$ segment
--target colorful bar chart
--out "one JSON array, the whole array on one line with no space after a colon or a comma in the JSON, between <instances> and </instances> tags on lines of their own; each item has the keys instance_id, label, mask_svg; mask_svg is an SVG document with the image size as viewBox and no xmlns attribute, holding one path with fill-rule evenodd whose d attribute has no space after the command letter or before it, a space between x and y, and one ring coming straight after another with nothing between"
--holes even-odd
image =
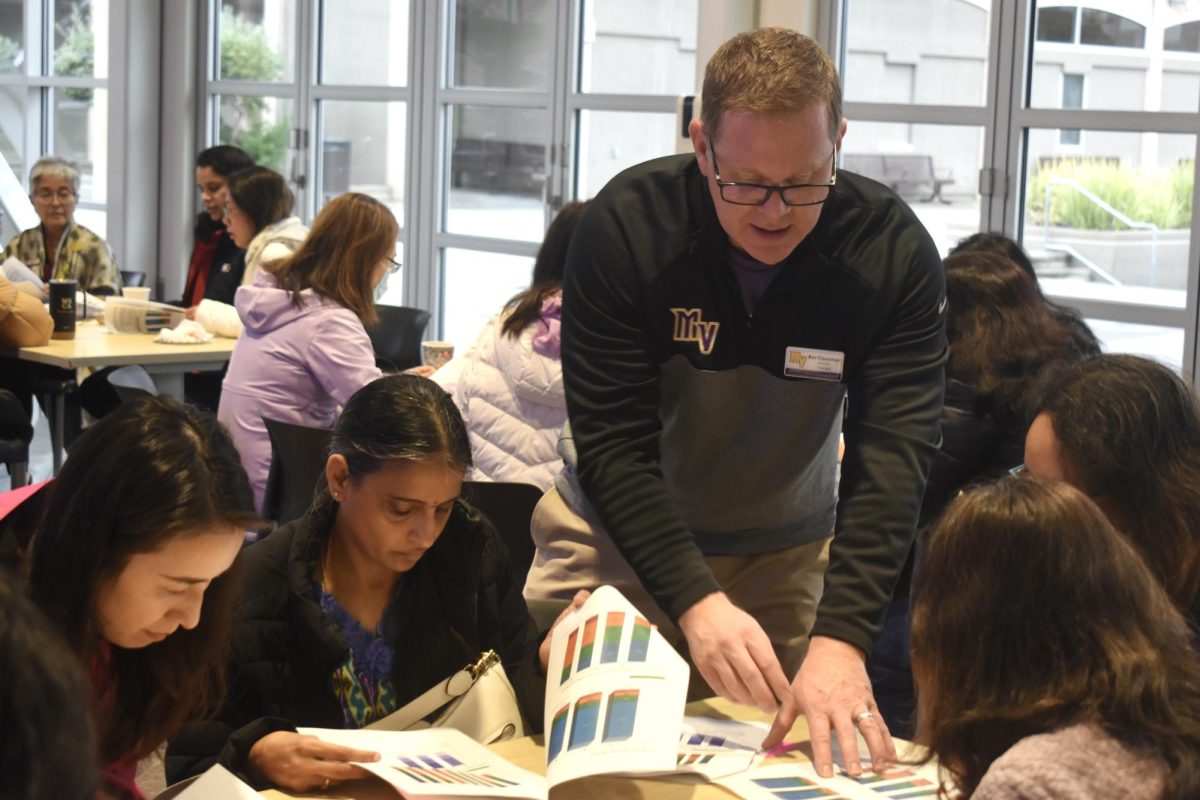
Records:
<instances>
[{"instance_id":1,"label":"colorful bar chart","mask_svg":"<svg viewBox=\"0 0 1200 800\"><path fill-rule=\"evenodd\" d=\"M391 765L393 769L410 779L421 784L452 785L469 785L493 788L499 788L518 785L516 782L491 774L481 767L474 769L464 767L461 761L447 754L441 753L434 755L420 755L398 758L399 763Z\"/></svg>"},{"instance_id":2,"label":"colorful bar chart","mask_svg":"<svg viewBox=\"0 0 1200 800\"><path fill-rule=\"evenodd\" d=\"M552 721L550 736L548 747L548 763L553 760L561 751L565 738L568 714L569 710L569 705L563 705L555 714Z\"/></svg>"},{"instance_id":3,"label":"colorful bar chart","mask_svg":"<svg viewBox=\"0 0 1200 800\"><path fill-rule=\"evenodd\" d=\"M909 800L913 798L935 797L938 789L933 782L906 770L891 770L881 773L875 773L858 777L846 776L881 796L895 800Z\"/></svg>"},{"instance_id":4,"label":"colorful bar chart","mask_svg":"<svg viewBox=\"0 0 1200 800\"><path fill-rule=\"evenodd\" d=\"M787 776L770 778L754 779L752 783L766 790L781 800L814 800L818 798L834 798L838 800L846 800L835 791L798 776Z\"/></svg>"},{"instance_id":5,"label":"colorful bar chart","mask_svg":"<svg viewBox=\"0 0 1200 800\"><path fill-rule=\"evenodd\" d=\"M566 682L570 676L575 654L575 648L579 630L575 629L569 635L563 663L560 685Z\"/></svg>"},{"instance_id":6,"label":"colorful bar chart","mask_svg":"<svg viewBox=\"0 0 1200 800\"><path fill-rule=\"evenodd\" d=\"M601 699L601 693L597 692L583 696L576 701L570 729L568 749L574 749L591 743L595 738L598 722Z\"/></svg>"},{"instance_id":7,"label":"colorful bar chart","mask_svg":"<svg viewBox=\"0 0 1200 800\"><path fill-rule=\"evenodd\" d=\"M707 764L716 756L711 753L707 754L691 753L680 753L677 757L677 765L682 766L687 766L697 764Z\"/></svg>"},{"instance_id":8,"label":"colorful bar chart","mask_svg":"<svg viewBox=\"0 0 1200 800\"><path fill-rule=\"evenodd\" d=\"M611 612L607 614L603 638L600 663L613 663L618 659L624 623L625 614L621 612Z\"/></svg>"},{"instance_id":9,"label":"colorful bar chart","mask_svg":"<svg viewBox=\"0 0 1200 800\"><path fill-rule=\"evenodd\" d=\"M726 740L724 737L699 734L693 734L686 738L682 743L692 747L708 747L721 748L726 746Z\"/></svg>"},{"instance_id":10,"label":"colorful bar chart","mask_svg":"<svg viewBox=\"0 0 1200 800\"><path fill-rule=\"evenodd\" d=\"M651 626L648 620L640 616L635 618L631 634L630 648L627 660L631 662L646 662L648 649L651 636Z\"/></svg>"},{"instance_id":11,"label":"colorful bar chart","mask_svg":"<svg viewBox=\"0 0 1200 800\"><path fill-rule=\"evenodd\" d=\"M639 690L635 689L615 690L609 696L606 713L602 740L606 742L613 741L620 741L632 738L639 695Z\"/></svg>"},{"instance_id":12,"label":"colorful bar chart","mask_svg":"<svg viewBox=\"0 0 1200 800\"><path fill-rule=\"evenodd\" d=\"M591 665L592 658L596 635L597 617L593 616L586 621L584 625L579 658L576 672L581 672Z\"/></svg>"}]
</instances>

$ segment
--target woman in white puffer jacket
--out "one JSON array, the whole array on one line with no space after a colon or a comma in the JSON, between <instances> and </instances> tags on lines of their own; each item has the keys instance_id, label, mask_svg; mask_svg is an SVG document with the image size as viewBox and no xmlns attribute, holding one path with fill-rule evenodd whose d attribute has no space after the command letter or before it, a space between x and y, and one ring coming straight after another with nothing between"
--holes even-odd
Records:
<instances>
[{"instance_id":1,"label":"woman in white puffer jacket","mask_svg":"<svg viewBox=\"0 0 1200 800\"><path fill-rule=\"evenodd\" d=\"M561 286L567 250L574 229L586 204L574 201L563 207L550 225L535 261L531 287L514 297L497 316L492 318L468 351L431 376L453 396L467 424L475 464L467 476L469 480L525 482L547 490L563 464L556 450L559 433L567 419L563 388L560 352Z\"/></svg>"}]
</instances>

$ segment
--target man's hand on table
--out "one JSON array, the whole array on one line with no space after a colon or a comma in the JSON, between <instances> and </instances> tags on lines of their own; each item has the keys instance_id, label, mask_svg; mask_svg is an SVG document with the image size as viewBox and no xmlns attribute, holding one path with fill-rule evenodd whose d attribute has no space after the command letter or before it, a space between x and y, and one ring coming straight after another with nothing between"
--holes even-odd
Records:
<instances>
[{"instance_id":1,"label":"man's hand on table","mask_svg":"<svg viewBox=\"0 0 1200 800\"><path fill-rule=\"evenodd\" d=\"M700 673L717 694L735 702L757 707L767 713L775 712L779 703L791 695L787 680L767 636L753 617L735 606L724 593L716 592L701 599L679 617L679 627L686 638L691 658Z\"/></svg>"},{"instance_id":2,"label":"man's hand on table","mask_svg":"<svg viewBox=\"0 0 1200 800\"><path fill-rule=\"evenodd\" d=\"M847 772L858 776L862 771L855 728L861 732L868 745L874 770L885 769L888 761L896 758L895 746L874 699L865 665L865 656L857 647L838 640L819 636L812 639L807 655L792 685L790 693L780 710L763 745L768 748L779 743L791 728L799 712L803 712L807 718L816 770L822 777L833 775L831 732L836 732Z\"/></svg>"}]
</instances>

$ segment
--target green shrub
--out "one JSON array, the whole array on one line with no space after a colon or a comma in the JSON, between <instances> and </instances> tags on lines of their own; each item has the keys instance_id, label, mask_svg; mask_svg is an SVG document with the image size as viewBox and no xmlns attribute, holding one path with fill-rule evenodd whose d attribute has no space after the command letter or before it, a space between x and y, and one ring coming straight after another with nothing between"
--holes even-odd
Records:
<instances>
[{"instance_id":1,"label":"green shrub","mask_svg":"<svg viewBox=\"0 0 1200 800\"><path fill-rule=\"evenodd\" d=\"M1133 220L1153 223L1161 229L1185 228L1191 225L1194 163L1186 161L1172 167L1153 169L1123 167L1095 159L1077 161L1061 161L1037 170L1029 183L1027 205L1031 221L1043 225L1047 184L1050 178L1072 179ZM1080 193L1067 186L1055 185L1051 191L1051 213L1050 224L1081 229L1108 230L1124 229L1125 225Z\"/></svg>"},{"instance_id":2,"label":"green shrub","mask_svg":"<svg viewBox=\"0 0 1200 800\"><path fill-rule=\"evenodd\" d=\"M71 12L66 21L59 22L56 27L63 40L54 49L54 71L56 75L78 77L92 77L94 73L94 34L92 29L90 5L85 1L72 5ZM61 89L65 97L82 102L90 102L93 94L92 89L76 88Z\"/></svg>"},{"instance_id":3,"label":"green shrub","mask_svg":"<svg viewBox=\"0 0 1200 800\"><path fill-rule=\"evenodd\" d=\"M21 47L17 41L7 36L0 35L0 74L16 74L20 71L16 63L18 57L21 53Z\"/></svg>"},{"instance_id":4,"label":"green shrub","mask_svg":"<svg viewBox=\"0 0 1200 800\"><path fill-rule=\"evenodd\" d=\"M259 97L225 97L220 110L219 141L240 146L259 164L281 171L286 153L288 134L292 124L291 119L280 119L272 123L266 120L266 101ZM282 60L272 49L261 26L234 13L231 7L225 6L221 10L220 29L220 78L228 80L270 81L282 78Z\"/></svg>"}]
</instances>

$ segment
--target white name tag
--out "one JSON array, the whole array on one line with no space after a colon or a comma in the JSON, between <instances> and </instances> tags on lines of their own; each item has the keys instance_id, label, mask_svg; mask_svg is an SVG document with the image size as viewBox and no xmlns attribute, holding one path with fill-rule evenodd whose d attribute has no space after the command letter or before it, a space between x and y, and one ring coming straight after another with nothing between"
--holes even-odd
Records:
<instances>
[{"instance_id":1,"label":"white name tag","mask_svg":"<svg viewBox=\"0 0 1200 800\"><path fill-rule=\"evenodd\" d=\"M788 347L786 351L784 369L785 376L820 380L838 381L842 379L844 364L844 352L830 351L796 347Z\"/></svg>"}]
</instances>

